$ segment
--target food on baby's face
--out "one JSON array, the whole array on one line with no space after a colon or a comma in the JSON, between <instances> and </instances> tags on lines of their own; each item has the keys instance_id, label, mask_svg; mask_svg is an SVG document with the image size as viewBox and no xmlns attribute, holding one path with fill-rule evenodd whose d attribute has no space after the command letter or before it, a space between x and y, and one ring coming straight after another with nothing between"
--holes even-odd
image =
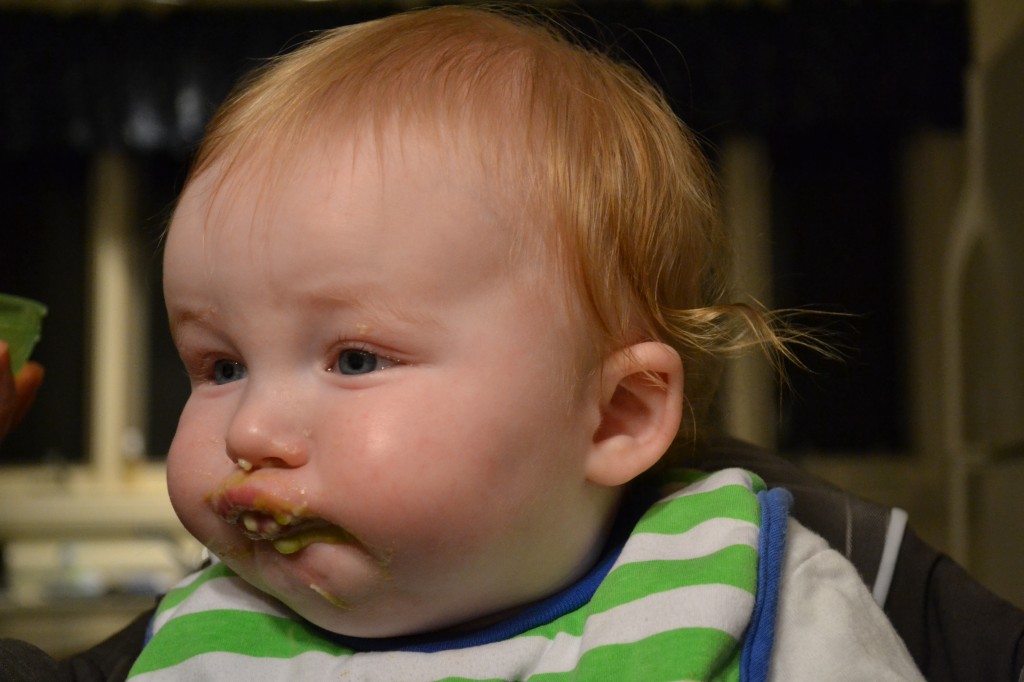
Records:
<instances>
[{"instance_id":1,"label":"food on baby's face","mask_svg":"<svg viewBox=\"0 0 1024 682\"><path fill-rule=\"evenodd\" d=\"M346 609L350 607L344 600L331 594L322 588L315 584L310 584L309 587L313 591L334 606L341 609Z\"/></svg>"},{"instance_id":2,"label":"food on baby's face","mask_svg":"<svg viewBox=\"0 0 1024 682\"><path fill-rule=\"evenodd\" d=\"M317 543L332 544L351 544L354 540L351 534L335 526L323 525L325 526L313 527L273 540L272 544L275 550L282 554L293 554L311 544Z\"/></svg>"},{"instance_id":3,"label":"food on baby's face","mask_svg":"<svg viewBox=\"0 0 1024 682\"><path fill-rule=\"evenodd\" d=\"M348 531L308 514L305 503L293 504L283 500L273 498L267 494L248 491L240 483L243 479L232 478L220 491L210 498L216 512L225 522L238 526L244 536L251 540L268 542L279 553L285 555L293 554L314 543L335 544L356 544L356 540Z\"/></svg>"}]
</instances>

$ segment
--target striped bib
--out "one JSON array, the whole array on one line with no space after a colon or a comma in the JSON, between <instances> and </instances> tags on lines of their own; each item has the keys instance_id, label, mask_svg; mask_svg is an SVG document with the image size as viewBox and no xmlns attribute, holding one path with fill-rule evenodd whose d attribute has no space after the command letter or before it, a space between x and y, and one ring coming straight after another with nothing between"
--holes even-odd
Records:
<instances>
[{"instance_id":1,"label":"striped bib","mask_svg":"<svg viewBox=\"0 0 1024 682\"><path fill-rule=\"evenodd\" d=\"M418 638L368 640L337 637L303 621L283 605L244 582L220 563L191 575L162 599L151 626L151 637L129 675L132 682L239 679L254 682L277 680L316 680L431 682L442 680L530 680L536 682L572 680L644 681L673 680L765 680L768 670L789 497L783 490L765 491L763 481L740 469L708 473L681 471L671 473L674 492L650 505L617 550L609 552L578 584L520 612L509 621L452 639Z\"/></svg>"}]
</instances>

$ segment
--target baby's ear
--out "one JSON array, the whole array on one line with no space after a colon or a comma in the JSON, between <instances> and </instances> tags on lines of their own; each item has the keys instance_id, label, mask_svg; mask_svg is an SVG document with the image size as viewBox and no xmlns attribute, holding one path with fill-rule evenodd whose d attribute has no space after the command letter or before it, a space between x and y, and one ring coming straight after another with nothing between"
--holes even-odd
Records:
<instances>
[{"instance_id":1,"label":"baby's ear","mask_svg":"<svg viewBox=\"0 0 1024 682\"><path fill-rule=\"evenodd\" d=\"M678 354L671 346L656 342L644 342L616 351L605 360L601 377L601 421L594 435L586 469L587 479L598 485L619 486L628 482L654 465L670 446L678 431L682 414L683 388L683 366Z\"/></svg>"}]
</instances>

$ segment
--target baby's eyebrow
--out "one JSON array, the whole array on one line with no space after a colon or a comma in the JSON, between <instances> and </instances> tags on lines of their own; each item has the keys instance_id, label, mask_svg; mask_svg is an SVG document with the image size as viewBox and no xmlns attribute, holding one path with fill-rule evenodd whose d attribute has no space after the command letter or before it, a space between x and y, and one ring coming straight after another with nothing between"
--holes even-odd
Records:
<instances>
[{"instance_id":1,"label":"baby's eyebrow","mask_svg":"<svg viewBox=\"0 0 1024 682\"><path fill-rule=\"evenodd\" d=\"M215 312L212 307L208 307L198 310L187 309L179 312L175 312L170 318L169 323L171 335L176 341L179 335L179 331L182 326L193 325L208 327L210 324Z\"/></svg>"}]
</instances>

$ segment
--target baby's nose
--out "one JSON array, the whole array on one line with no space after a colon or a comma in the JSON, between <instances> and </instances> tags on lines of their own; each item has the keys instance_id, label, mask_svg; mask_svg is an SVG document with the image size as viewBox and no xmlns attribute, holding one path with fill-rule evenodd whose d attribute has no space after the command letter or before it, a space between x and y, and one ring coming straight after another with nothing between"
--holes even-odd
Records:
<instances>
[{"instance_id":1,"label":"baby's nose","mask_svg":"<svg viewBox=\"0 0 1024 682\"><path fill-rule=\"evenodd\" d=\"M296 397L276 392L248 391L230 423L225 439L227 455L243 469L274 468L293 468L303 466L310 458L310 440L308 432L303 426Z\"/></svg>"}]
</instances>

